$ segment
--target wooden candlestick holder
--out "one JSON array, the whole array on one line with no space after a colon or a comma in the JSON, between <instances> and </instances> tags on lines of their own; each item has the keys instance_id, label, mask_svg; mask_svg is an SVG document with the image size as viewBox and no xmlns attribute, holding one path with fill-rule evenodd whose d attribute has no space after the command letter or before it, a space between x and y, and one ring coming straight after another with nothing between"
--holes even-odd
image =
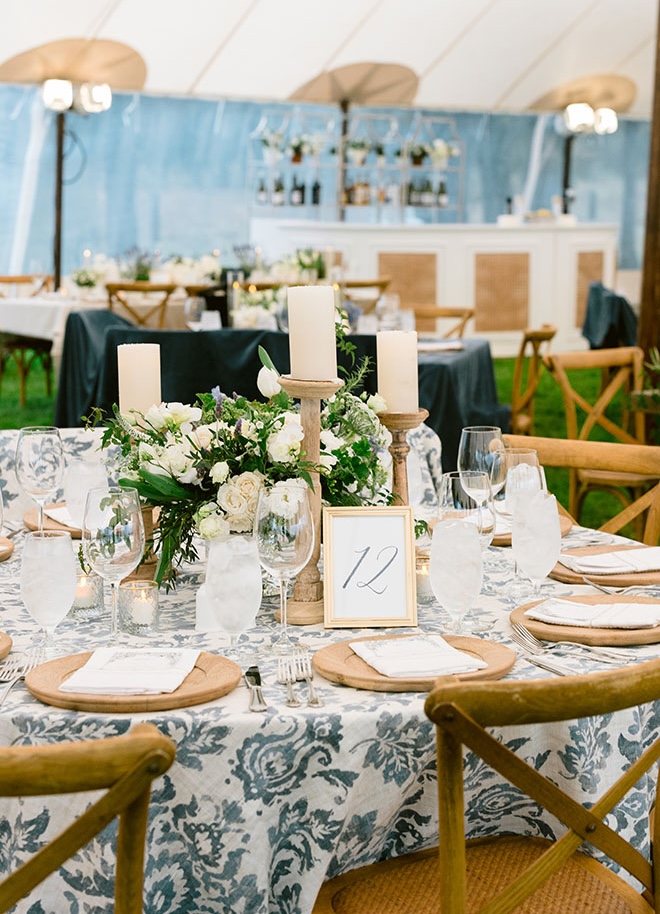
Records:
<instances>
[{"instance_id":1,"label":"wooden candlestick holder","mask_svg":"<svg viewBox=\"0 0 660 914\"><path fill-rule=\"evenodd\" d=\"M323 584L318 567L320 555L321 527L321 486L318 472L313 471L310 475L313 485L313 492L310 496L314 529L314 544L312 554L308 563L297 576L294 584L293 597L287 604L287 623L300 625L313 624L323 621L324 613ZM338 379L320 381L295 379L288 376L283 376L278 379L281 385L288 395L301 400L301 422L304 432L304 447L306 459L314 465L318 465L320 456L320 399L329 398L343 386L343 381Z\"/></svg>"},{"instance_id":2,"label":"wooden candlestick holder","mask_svg":"<svg viewBox=\"0 0 660 914\"><path fill-rule=\"evenodd\" d=\"M127 576L126 580L154 580L158 564L158 558L154 550L154 528L157 521L157 515L158 509L152 505L144 504L141 507L145 536L145 548L142 560L135 570Z\"/></svg>"},{"instance_id":3,"label":"wooden candlestick holder","mask_svg":"<svg viewBox=\"0 0 660 914\"><path fill-rule=\"evenodd\" d=\"M420 409L415 413L387 412L379 413L379 419L390 431L392 435L392 442L389 447L393 460L393 472L392 491L404 506L409 504L407 465L406 459L410 449L406 436L408 431L420 425L428 416L428 410Z\"/></svg>"}]
</instances>

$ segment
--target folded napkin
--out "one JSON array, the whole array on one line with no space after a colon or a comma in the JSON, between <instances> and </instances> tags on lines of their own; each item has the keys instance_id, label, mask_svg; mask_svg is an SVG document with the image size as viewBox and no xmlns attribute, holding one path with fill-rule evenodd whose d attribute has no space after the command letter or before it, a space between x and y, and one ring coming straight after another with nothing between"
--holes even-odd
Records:
<instances>
[{"instance_id":1,"label":"folded napkin","mask_svg":"<svg viewBox=\"0 0 660 914\"><path fill-rule=\"evenodd\" d=\"M640 603L606 603L590 604L554 599L548 599L524 612L526 617L551 624L566 625L594 628L612 628L627 629L650 628L660 624L660 603L656 605Z\"/></svg>"},{"instance_id":2,"label":"folded napkin","mask_svg":"<svg viewBox=\"0 0 660 914\"><path fill-rule=\"evenodd\" d=\"M409 637L381 640L351 642L349 646L357 655L381 674L394 678L403 678L410 677L419 678L474 671L488 667L485 662L453 648L440 635L417 635Z\"/></svg>"},{"instance_id":3,"label":"folded napkin","mask_svg":"<svg viewBox=\"0 0 660 914\"><path fill-rule=\"evenodd\" d=\"M435 341L421 340L418 343L418 352L431 352L454 351L461 351L464 349L464 345L460 341L444 340Z\"/></svg>"},{"instance_id":4,"label":"folded napkin","mask_svg":"<svg viewBox=\"0 0 660 914\"><path fill-rule=\"evenodd\" d=\"M45 515L63 525L73 529L79 529L79 525L75 523L66 504L58 507L50 507L44 508Z\"/></svg>"},{"instance_id":5,"label":"folded napkin","mask_svg":"<svg viewBox=\"0 0 660 914\"><path fill-rule=\"evenodd\" d=\"M579 555L571 555L563 553L559 556L559 562L574 572L582 574L623 574L660 571L660 547L645 547L641 548L596 554Z\"/></svg>"},{"instance_id":6,"label":"folded napkin","mask_svg":"<svg viewBox=\"0 0 660 914\"><path fill-rule=\"evenodd\" d=\"M96 694L140 694L167 693L175 691L194 667L200 652L193 649L137 649L119 647L96 650L85 664L58 687L60 691Z\"/></svg>"}]
</instances>

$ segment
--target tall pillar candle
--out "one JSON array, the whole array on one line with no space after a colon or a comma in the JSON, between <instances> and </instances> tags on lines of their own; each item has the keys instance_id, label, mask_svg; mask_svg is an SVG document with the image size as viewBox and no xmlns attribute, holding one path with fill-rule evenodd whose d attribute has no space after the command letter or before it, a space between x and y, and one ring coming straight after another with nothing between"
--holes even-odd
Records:
<instances>
[{"instance_id":1,"label":"tall pillar candle","mask_svg":"<svg viewBox=\"0 0 660 914\"><path fill-rule=\"evenodd\" d=\"M122 344L117 347L119 394L119 412L126 415L133 410L146 413L153 404L160 405L161 399L160 344L144 343L142 344Z\"/></svg>"},{"instance_id":2,"label":"tall pillar candle","mask_svg":"<svg viewBox=\"0 0 660 914\"><path fill-rule=\"evenodd\" d=\"M377 337L377 370L378 392L384 398L388 412L405 413L415 413L419 410L418 399L418 366L417 335L415 331L393 331L378 332Z\"/></svg>"},{"instance_id":3,"label":"tall pillar candle","mask_svg":"<svg viewBox=\"0 0 660 914\"><path fill-rule=\"evenodd\" d=\"M337 362L335 328L335 308L333 287L329 285L289 287L288 292L288 316L291 377L302 380L330 380L337 377Z\"/></svg>"}]
</instances>

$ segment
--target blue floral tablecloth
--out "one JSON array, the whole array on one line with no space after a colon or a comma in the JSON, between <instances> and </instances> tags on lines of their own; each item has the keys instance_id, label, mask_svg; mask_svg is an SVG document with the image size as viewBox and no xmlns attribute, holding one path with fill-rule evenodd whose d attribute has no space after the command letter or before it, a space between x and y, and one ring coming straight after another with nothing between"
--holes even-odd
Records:
<instances>
[{"instance_id":1,"label":"blue floral tablecloth","mask_svg":"<svg viewBox=\"0 0 660 914\"><path fill-rule=\"evenodd\" d=\"M145 914L219 912L230 914L303 914L310 911L322 880L361 864L435 844L437 831L434 733L423 712L424 694L360 691L315 679L325 707L292 709L285 707L286 689L277 683L275 661L258 656L258 648L272 636L272 605L265 602L254 629L248 631L248 663L258 659L269 709L262 714L248 712L248 691L243 684L222 699L191 708L148 714L99 714L61 710L33 700L22 683L16 686L0 710L0 745L39 744L125 733L136 720L150 719L177 744L177 762L154 786L149 824L145 882ZM577 722L502 732L503 740L582 800L602 791L658 732L660 704L583 723ZM111 910L114 853L112 828L15 909L30 914L67 911L79 914ZM500 829L543 835L553 834L558 824L468 754L466 797L467 828L471 836L486 835ZM8 871L84 806L84 801L68 798L45 801L38 798L0 800L0 871ZM228 642L223 635L196 633L194 603L200 569L191 569L174 593L160 595L160 632L150 636L150 643L186 646L221 652ZM491 549L483 589L469 624L488 638L511 645L508 615L516 604L506 590L513 573L508 549ZM13 637L17 651L27 646L37 631L19 596L20 534L13 557L0 565L0 629ZM647 850L647 819L655 785L645 779L615 812L618 828ZM108 619L82 623L69 617L58 627L57 638L62 653L81 652L106 644ZM297 631L313 650L354 633L311 626ZM425 631L443 631L443 617L437 603L419 606L419 626ZM519 658L509 676L523 678L548 675ZM566 537L567 546L594 540L593 531L578 530ZM565 660L577 671L604 668L591 661ZM637 648L641 660L658 655L660 647ZM570 587L548 582L546 592L569 593ZM128 643L145 644L145 638L125 636ZM0 461L6 457L0 433Z\"/></svg>"}]
</instances>

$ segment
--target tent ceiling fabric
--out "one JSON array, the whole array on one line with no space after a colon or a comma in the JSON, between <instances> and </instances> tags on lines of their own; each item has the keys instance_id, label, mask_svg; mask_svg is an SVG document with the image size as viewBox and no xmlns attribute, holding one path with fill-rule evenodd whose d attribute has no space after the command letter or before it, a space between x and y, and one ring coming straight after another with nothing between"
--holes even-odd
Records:
<instances>
[{"instance_id":1,"label":"tent ceiling fabric","mask_svg":"<svg viewBox=\"0 0 660 914\"><path fill-rule=\"evenodd\" d=\"M413 0L186 0L185 4L170 0L5 0L0 38L0 61L7 61L42 45L77 37L120 43L135 51L146 64L145 92L155 94L268 101L288 99L321 74L366 61L408 67L420 80L413 102L416 106L459 110L528 111L562 87L602 74L629 79L635 91L627 113L643 117L651 116L658 0ZM35 71L26 82L42 79ZM5 74L4 81L25 81Z\"/></svg>"}]
</instances>

